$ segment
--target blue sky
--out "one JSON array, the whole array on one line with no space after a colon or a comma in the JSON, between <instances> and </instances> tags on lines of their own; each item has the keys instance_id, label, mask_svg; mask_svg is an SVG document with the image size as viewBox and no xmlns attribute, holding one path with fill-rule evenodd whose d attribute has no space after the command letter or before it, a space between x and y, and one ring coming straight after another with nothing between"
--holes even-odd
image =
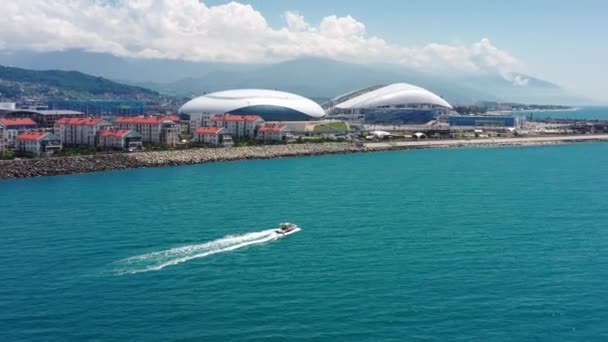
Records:
<instances>
[{"instance_id":1,"label":"blue sky","mask_svg":"<svg viewBox=\"0 0 608 342\"><path fill-rule=\"evenodd\" d=\"M271 26L279 27L283 24L282 14L286 11L296 11L312 23L318 23L323 17L334 14L340 16L350 15L365 25L368 34L380 36L389 42L405 45L423 45L432 42L469 44L486 37L497 47L508 52L522 62L523 72L556 82L579 93L588 92L596 98L608 100L604 79L608 78L608 1L594 0L563 1L533 0L490 1L476 0L444 1L431 0L397 1L386 0L364 1L337 0L329 1L316 0L296 1L269 0L244 1L262 13ZM207 0L206 5L224 4L229 1Z\"/></svg>"},{"instance_id":2,"label":"blue sky","mask_svg":"<svg viewBox=\"0 0 608 342\"><path fill-rule=\"evenodd\" d=\"M237 1L213 0L20 0L3 2L2 11L6 20L0 20L0 53L24 50L42 52L76 49L133 58L186 60L201 62L250 63L270 63L305 57L321 57L356 63L388 63L437 74L497 74L519 86L527 86L529 79L513 77L513 72L520 72L554 82L578 94L608 102L604 81L608 76L608 46L606 42L608 9L608 1L596 0L563 1L533 0L494 1L490 0L394 0L357 1L353 0L243 0Z\"/></svg>"}]
</instances>

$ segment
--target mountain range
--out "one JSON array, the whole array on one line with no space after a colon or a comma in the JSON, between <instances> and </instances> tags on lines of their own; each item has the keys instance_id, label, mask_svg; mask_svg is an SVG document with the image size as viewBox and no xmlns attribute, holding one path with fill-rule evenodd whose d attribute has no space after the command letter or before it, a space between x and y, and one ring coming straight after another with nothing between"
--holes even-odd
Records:
<instances>
[{"instance_id":1,"label":"mountain range","mask_svg":"<svg viewBox=\"0 0 608 342\"><path fill-rule=\"evenodd\" d=\"M419 85L432 91L454 104L468 104L480 101L494 101L542 104L559 104L572 105L593 104L592 100L573 94L556 84L527 75L515 73L470 75L429 73L396 65L362 65L321 58L305 58L272 64L236 64L124 58L106 54L70 50L46 53L18 52L0 54L0 64L41 70L50 69L78 71L175 96L191 97L214 91L235 88L264 88L288 91L315 99L327 99L357 89L376 84L403 82Z\"/></svg>"}]
</instances>

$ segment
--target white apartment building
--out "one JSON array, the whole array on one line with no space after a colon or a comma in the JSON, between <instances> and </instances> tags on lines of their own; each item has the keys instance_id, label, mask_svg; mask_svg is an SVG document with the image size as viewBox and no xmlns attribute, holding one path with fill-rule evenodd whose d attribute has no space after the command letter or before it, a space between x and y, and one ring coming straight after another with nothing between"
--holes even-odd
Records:
<instances>
[{"instance_id":1,"label":"white apartment building","mask_svg":"<svg viewBox=\"0 0 608 342\"><path fill-rule=\"evenodd\" d=\"M107 149L119 149L133 151L142 150L142 139L141 134L133 130L117 129L107 129L100 132L99 143L99 147Z\"/></svg>"},{"instance_id":2,"label":"white apartment building","mask_svg":"<svg viewBox=\"0 0 608 342\"><path fill-rule=\"evenodd\" d=\"M259 141L268 142L286 142L290 141L293 137L292 133L287 130L287 125L277 124L265 124L258 128L258 131L256 139Z\"/></svg>"},{"instance_id":3,"label":"white apartment building","mask_svg":"<svg viewBox=\"0 0 608 342\"><path fill-rule=\"evenodd\" d=\"M112 126L108 121L101 118L61 118L56 121L54 125L54 133L60 137L63 145L96 147L99 140L99 132Z\"/></svg>"},{"instance_id":4,"label":"white apartment building","mask_svg":"<svg viewBox=\"0 0 608 342\"><path fill-rule=\"evenodd\" d=\"M190 128L190 134L194 137L196 134L196 130L201 127L210 127L214 126L212 120L211 120L214 115L215 117L215 114L202 113L197 113L199 114L192 114L191 113L189 122Z\"/></svg>"},{"instance_id":5,"label":"white apartment building","mask_svg":"<svg viewBox=\"0 0 608 342\"><path fill-rule=\"evenodd\" d=\"M142 137L142 141L144 144L148 144L172 146L176 146L179 142L180 125L178 119L174 116L157 116L143 117L120 117L115 120L115 126L121 129L133 130L139 133Z\"/></svg>"},{"instance_id":6,"label":"white apartment building","mask_svg":"<svg viewBox=\"0 0 608 342\"><path fill-rule=\"evenodd\" d=\"M41 132L27 131L29 132L24 132L18 135L15 141L15 152L32 155L37 157L48 156L60 151L62 148L60 137L54 134L47 132Z\"/></svg>"},{"instance_id":7,"label":"white apartment building","mask_svg":"<svg viewBox=\"0 0 608 342\"><path fill-rule=\"evenodd\" d=\"M19 134L23 132L37 129L38 125L35 121L30 118L0 118L0 125L4 126L4 131L2 135L0 135L0 139L3 140L3 144L5 148L14 147L16 138Z\"/></svg>"},{"instance_id":8,"label":"white apartment building","mask_svg":"<svg viewBox=\"0 0 608 342\"><path fill-rule=\"evenodd\" d=\"M196 130L195 134L196 140L198 143L210 145L215 146L219 146L222 141L221 140L222 134L224 133L225 129L221 127L201 127Z\"/></svg>"},{"instance_id":9,"label":"white apartment building","mask_svg":"<svg viewBox=\"0 0 608 342\"><path fill-rule=\"evenodd\" d=\"M226 133L231 135L233 139L237 140L242 139L248 139L252 140L255 139L257 127L264 123L264 121L261 117L253 115L238 115L225 114L221 115L214 115L210 121L211 126L216 127L224 127Z\"/></svg>"}]
</instances>

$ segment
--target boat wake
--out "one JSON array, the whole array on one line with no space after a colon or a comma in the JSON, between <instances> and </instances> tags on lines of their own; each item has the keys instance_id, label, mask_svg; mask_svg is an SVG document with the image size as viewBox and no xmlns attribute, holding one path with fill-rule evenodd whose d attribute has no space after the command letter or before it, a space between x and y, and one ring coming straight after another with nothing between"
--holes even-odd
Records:
<instances>
[{"instance_id":1,"label":"boat wake","mask_svg":"<svg viewBox=\"0 0 608 342\"><path fill-rule=\"evenodd\" d=\"M249 233L241 235L229 235L219 239L201 244L178 247L156 252L149 253L132 257L118 261L115 272L119 274L132 274L160 270L166 267L175 265L195 259L207 257L216 254L228 252L254 245L263 244L284 237L284 235L276 233L276 229L263 230L265 231ZM301 230L297 228L294 233Z\"/></svg>"}]
</instances>

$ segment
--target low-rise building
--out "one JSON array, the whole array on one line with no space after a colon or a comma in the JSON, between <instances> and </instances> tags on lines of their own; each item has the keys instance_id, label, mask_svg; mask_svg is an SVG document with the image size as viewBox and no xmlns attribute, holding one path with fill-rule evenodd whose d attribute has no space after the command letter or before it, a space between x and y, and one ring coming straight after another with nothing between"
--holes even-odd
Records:
<instances>
[{"instance_id":1,"label":"low-rise building","mask_svg":"<svg viewBox=\"0 0 608 342\"><path fill-rule=\"evenodd\" d=\"M54 133L59 136L63 144L63 145L96 147L99 141L99 132L112 126L108 121L101 118L61 118L55 122Z\"/></svg>"},{"instance_id":2,"label":"low-rise building","mask_svg":"<svg viewBox=\"0 0 608 342\"><path fill-rule=\"evenodd\" d=\"M222 141L222 136L225 130L224 128L220 127L200 127L195 131L196 142L200 144L205 144L215 146L219 146Z\"/></svg>"},{"instance_id":3,"label":"low-rise building","mask_svg":"<svg viewBox=\"0 0 608 342\"><path fill-rule=\"evenodd\" d=\"M47 128L53 128L56 121L62 118L85 118L86 116L84 113L76 111L68 110L48 110L18 109L6 113L5 116L9 118L29 118L33 120L38 123L40 127Z\"/></svg>"},{"instance_id":4,"label":"low-rise building","mask_svg":"<svg viewBox=\"0 0 608 342\"><path fill-rule=\"evenodd\" d=\"M115 124L118 128L130 130L133 130L141 134L143 143L160 145L175 146L179 143L179 135L180 129L179 118L175 116L152 116L148 117L120 117L115 120ZM173 119L177 118L177 122Z\"/></svg>"},{"instance_id":5,"label":"low-rise building","mask_svg":"<svg viewBox=\"0 0 608 342\"><path fill-rule=\"evenodd\" d=\"M461 116L452 116L448 117L448 122L450 126L482 127L512 127L516 126L516 117L509 115L465 115Z\"/></svg>"},{"instance_id":6,"label":"low-rise building","mask_svg":"<svg viewBox=\"0 0 608 342\"><path fill-rule=\"evenodd\" d=\"M142 143L142 136L137 132L133 130L117 129L107 129L100 132L99 143L99 147L106 149L119 149L133 151L141 150L143 148Z\"/></svg>"},{"instance_id":7,"label":"low-rise building","mask_svg":"<svg viewBox=\"0 0 608 342\"><path fill-rule=\"evenodd\" d=\"M27 131L33 130L38 128L38 124L30 118L0 118L0 123L5 127L4 132L0 137L4 142L5 147L14 147L16 137L21 133Z\"/></svg>"},{"instance_id":8,"label":"low-rise building","mask_svg":"<svg viewBox=\"0 0 608 342\"><path fill-rule=\"evenodd\" d=\"M43 132L27 131L29 132L24 132L18 135L15 141L15 151L19 153L39 157L48 156L61 151L62 147L60 137L52 133L47 132Z\"/></svg>"},{"instance_id":9,"label":"low-rise building","mask_svg":"<svg viewBox=\"0 0 608 342\"><path fill-rule=\"evenodd\" d=\"M288 130L286 125L274 123L274 124L267 123L263 125L258 128L256 140L266 142L288 142L293 138L292 133Z\"/></svg>"},{"instance_id":10,"label":"low-rise building","mask_svg":"<svg viewBox=\"0 0 608 342\"><path fill-rule=\"evenodd\" d=\"M254 115L240 115L225 114L221 115L214 115L210 121L212 126L217 127L222 127L226 129L226 133L231 135L235 140L248 139L252 140L255 139L257 127L261 125L264 121L261 117Z\"/></svg>"},{"instance_id":11,"label":"low-rise building","mask_svg":"<svg viewBox=\"0 0 608 342\"><path fill-rule=\"evenodd\" d=\"M201 127L208 127L212 126L211 121L210 121L213 116L213 114L208 114L199 113L195 114L190 114L189 126L190 130L190 135L194 137L196 134L196 130Z\"/></svg>"}]
</instances>

